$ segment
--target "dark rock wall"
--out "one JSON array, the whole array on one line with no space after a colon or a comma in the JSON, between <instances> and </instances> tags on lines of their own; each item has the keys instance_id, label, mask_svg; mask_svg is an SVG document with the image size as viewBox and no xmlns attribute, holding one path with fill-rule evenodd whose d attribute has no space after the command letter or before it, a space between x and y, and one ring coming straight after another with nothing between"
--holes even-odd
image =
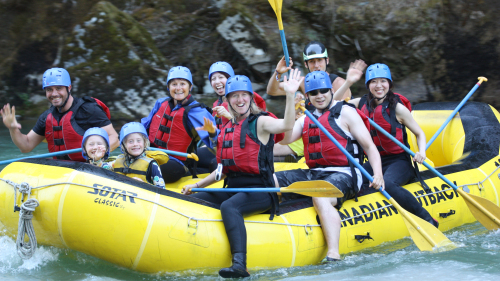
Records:
<instances>
[{"instance_id":1,"label":"dark rock wall","mask_svg":"<svg viewBox=\"0 0 500 281\"><path fill-rule=\"evenodd\" d=\"M56 66L67 68L72 76L75 95L91 95L106 101L116 119L137 120L150 110L155 99L166 94L165 80L168 69L175 65L184 65L192 70L196 93L210 92L207 82L208 69L213 62L223 60L232 64L237 74L245 74L253 80L255 89L263 93L268 80L279 58L283 55L276 17L267 0L147 0L143 1L125 0L104 1L88 0L71 1L27 0L0 0L0 104L10 102L19 106L25 115L38 115L33 104L43 100L44 93L41 89L41 75L45 69ZM489 79L471 99L500 106L498 95L499 29L497 15L500 10L500 2L493 0L418 0L410 1L388 0L284 0L282 14L289 51L295 63L303 68L302 48L309 40L320 40L327 45L330 57L329 71L342 75L351 60L362 58L369 64L380 62L388 64L391 68L397 92L403 93L415 102L430 101L449 101L462 99L477 81L477 76L485 76ZM362 82L351 89L356 97L367 92Z\"/></svg>"}]
</instances>

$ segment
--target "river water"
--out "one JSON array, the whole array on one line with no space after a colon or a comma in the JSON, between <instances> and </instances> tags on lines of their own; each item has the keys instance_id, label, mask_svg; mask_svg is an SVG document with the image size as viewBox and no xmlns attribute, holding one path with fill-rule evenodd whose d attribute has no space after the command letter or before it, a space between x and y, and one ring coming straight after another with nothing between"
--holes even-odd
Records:
<instances>
[{"instance_id":1,"label":"river water","mask_svg":"<svg viewBox=\"0 0 500 281\"><path fill-rule=\"evenodd\" d=\"M355 253L343 256L343 261L333 264L329 264L290 268L250 270L252 280L383 280L387 281L416 280L499 280L500 276L500 231L488 231L478 222L451 230L445 233L448 238L457 244L458 248L447 252L420 252L409 238L392 243L388 243L367 251ZM144 274L125 269L93 257L71 250L39 245L35 254L31 259L23 261L17 254L14 240L5 234L4 230L0 226L0 280L196 280L221 280L217 275L217 269L211 269L165 274ZM25 156L21 154L11 141L8 131L2 124L0 128L0 161ZM31 154L47 153L46 144L42 142ZM24 121L23 132L27 133L33 125L33 121Z\"/></svg>"}]
</instances>

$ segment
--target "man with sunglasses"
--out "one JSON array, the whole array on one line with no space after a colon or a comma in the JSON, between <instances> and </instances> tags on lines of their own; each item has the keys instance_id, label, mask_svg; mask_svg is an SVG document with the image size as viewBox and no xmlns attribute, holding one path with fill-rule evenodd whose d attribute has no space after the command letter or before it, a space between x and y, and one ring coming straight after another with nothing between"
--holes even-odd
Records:
<instances>
[{"instance_id":1,"label":"man with sunglasses","mask_svg":"<svg viewBox=\"0 0 500 281\"><path fill-rule=\"evenodd\" d=\"M362 177L360 172L322 131L306 115L297 120L292 131L287 132L281 144L288 144L302 137L304 144L304 155L309 169L301 169L276 172L280 187L285 187L297 181L324 180L333 184L345 194L343 198L313 198L313 204L319 216L328 248L327 255L323 261L332 262L340 260L339 245L341 222L338 210L346 200L355 197L362 183ZM313 114L318 120L341 145L356 159L361 162L363 158L363 150L367 155L374 172L374 181L369 185L377 189L384 186L380 155L370 136L369 132L363 119L356 108L343 101L334 101L329 76L325 71L313 71L305 77L305 87L306 95L315 108ZM349 66L346 81L338 91L346 91L347 88L360 79L366 66L363 61L359 60Z\"/></svg>"},{"instance_id":2,"label":"man with sunglasses","mask_svg":"<svg viewBox=\"0 0 500 281\"><path fill-rule=\"evenodd\" d=\"M317 41L310 41L305 47L303 53L304 65L310 72L315 71L322 71L326 72L326 69L329 63L328 53L326 47L321 43ZM286 94L283 88L283 82L279 82L281 75L292 69L293 63L291 56L290 59L290 64L287 68L284 56L277 65L275 72L270 79L267 88L267 93L272 96L281 96ZM333 92L338 91L345 81L344 79L335 74L328 74L332 86L331 88ZM352 97L349 88L344 91L343 99L347 99L347 101ZM310 102L306 102L306 108L311 111L315 109ZM305 94L305 87L303 82L298 89Z\"/></svg>"}]
</instances>

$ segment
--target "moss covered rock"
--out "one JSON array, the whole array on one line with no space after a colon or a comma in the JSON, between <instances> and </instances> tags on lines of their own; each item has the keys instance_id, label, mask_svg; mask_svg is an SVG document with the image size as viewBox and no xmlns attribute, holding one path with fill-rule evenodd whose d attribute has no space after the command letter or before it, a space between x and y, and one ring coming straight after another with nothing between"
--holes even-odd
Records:
<instances>
[{"instance_id":1,"label":"moss covered rock","mask_svg":"<svg viewBox=\"0 0 500 281\"><path fill-rule=\"evenodd\" d=\"M167 64L163 54L159 51L147 30L136 21L131 15L121 11L109 2L102 1L96 4L82 23L75 26L70 36L66 40L61 59L65 68L70 72L73 82L74 92L78 95L88 95L104 100L110 108L115 117L136 120L149 112L157 98L163 97L167 94L165 85Z\"/></svg>"}]
</instances>

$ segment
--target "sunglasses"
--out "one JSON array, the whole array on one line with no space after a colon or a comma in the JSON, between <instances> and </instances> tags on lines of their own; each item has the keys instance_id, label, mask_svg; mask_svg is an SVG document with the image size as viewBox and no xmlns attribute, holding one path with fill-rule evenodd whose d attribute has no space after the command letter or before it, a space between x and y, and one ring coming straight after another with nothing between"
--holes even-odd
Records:
<instances>
[{"instance_id":1,"label":"sunglasses","mask_svg":"<svg viewBox=\"0 0 500 281\"><path fill-rule=\"evenodd\" d=\"M315 96L319 94L319 93L324 94L328 93L331 90L326 88L324 89L314 90L307 93L307 94L311 96Z\"/></svg>"}]
</instances>

